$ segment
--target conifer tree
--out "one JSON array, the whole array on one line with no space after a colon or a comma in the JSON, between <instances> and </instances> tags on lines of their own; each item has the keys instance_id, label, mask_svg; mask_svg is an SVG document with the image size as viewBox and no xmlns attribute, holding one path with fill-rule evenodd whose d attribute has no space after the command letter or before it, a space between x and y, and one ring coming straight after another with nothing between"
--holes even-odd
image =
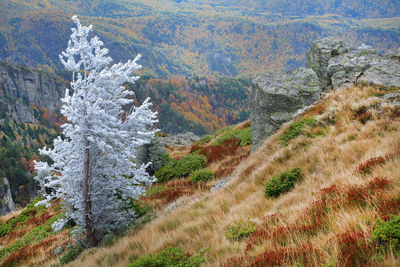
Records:
<instances>
[{"instance_id":1,"label":"conifer tree","mask_svg":"<svg viewBox=\"0 0 400 267\"><path fill-rule=\"evenodd\" d=\"M92 25L83 27L75 15L72 20L76 23L66 50L60 56L60 60L67 70L72 71L71 93L67 89L62 102L62 113L69 121L62 126L65 139L58 138L54 140L54 148L41 150L42 154L50 156L54 163L50 166L44 162L38 162L35 167L38 172L36 179L41 185L46 199L39 204L48 204L51 199L62 198L66 213L65 217L52 225L55 230L60 230L68 220L72 220L78 225L76 230L86 235L89 247L95 246L103 234L127 227L136 216L132 206L132 201L145 193L144 185L149 186L154 182L154 178L148 175L146 168L150 163L137 166L134 156L139 147L150 142L156 131L151 128L156 121L156 114L150 110L151 103L147 98L140 107L133 106L129 112L124 112L123 107L134 102L126 97L132 93L124 89L124 82L133 82L139 78L132 73L142 67L136 63L141 56L127 62L111 65L112 59L107 55L108 51L97 36L91 37Z\"/></svg>"}]
</instances>

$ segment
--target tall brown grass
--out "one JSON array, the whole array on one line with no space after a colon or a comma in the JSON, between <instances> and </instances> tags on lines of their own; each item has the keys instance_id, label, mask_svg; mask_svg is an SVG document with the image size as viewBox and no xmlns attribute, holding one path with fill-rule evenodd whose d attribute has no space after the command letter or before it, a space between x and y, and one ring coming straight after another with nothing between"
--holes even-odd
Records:
<instances>
[{"instance_id":1,"label":"tall brown grass","mask_svg":"<svg viewBox=\"0 0 400 267\"><path fill-rule=\"evenodd\" d=\"M128 234L111 247L98 247L85 252L70 266L123 266L144 255L157 252L169 246L178 246L190 254L207 247L205 266L263 266L278 265L289 266L300 263L306 266L320 266L324 264L335 263L340 266L369 265L400 265L400 260L392 255L384 255L380 258L373 257L374 251L369 236L376 218L399 211L400 191L400 156L384 157L397 149L400 138L400 120L394 108L379 109L381 105L376 105L376 99L370 100L374 87L353 87L329 93L316 107L305 112L298 118L317 116L319 126L327 133L310 138L305 135L298 136L285 147L280 146L280 136L287 125L265 141L258 151L243 159L231 172L235 179L223 189L216 192L187 197L187 201L173 209L163 213L139 230ZM299 166L305 175L303 181L297 184L294 189L278 198L264 198L264 183L274 175ZM224 234L226 226L241 220L251 220L259 226L249 239L241 241L229 241ZM367 120L361 120L353 115L360 102L371 115ZM385 159L368 163L369 172L362 172L360 166L370 159L381 157ZM217 170L224 164L210 165ZM227 161L236 155L227 155Z\"/></svg>"}]
</instances>

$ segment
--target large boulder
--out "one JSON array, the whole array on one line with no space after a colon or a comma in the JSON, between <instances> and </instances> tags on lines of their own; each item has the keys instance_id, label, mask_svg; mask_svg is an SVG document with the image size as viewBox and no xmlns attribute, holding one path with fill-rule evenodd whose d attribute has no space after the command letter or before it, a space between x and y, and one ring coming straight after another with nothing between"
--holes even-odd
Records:
<instances>
[{"instance_id":1,"label":"large boulder","mask_svg":"<svg viewBox=\"0 0 400 267\"><path fill-rule=\"evenodd\" d=\"M348 52L349 48L343 40L333 37L327 37L312 43L310 50L306 53L306 64L307 68L313 69L316 73L320 81L321 89L327 89L331 87L330 79L330 75L327 71L328 66L331 59L338 56Z\"/></svg>"},{"instance_id":2,"label":"large boulder","mask_svg":"<svg viewBox=\"0 0 400 267\"><path fill-rule=\"evenodd\" d=\"M249 93L249 104L252 130L253 150L259 146L265 138L277 130L284 123L290 120L296 111L319 100L321 95L321 87L316 73L310 69L301 68L290 72L276 75L270 74L260 76L253 81Z\"/></svg>"}]
</instances>

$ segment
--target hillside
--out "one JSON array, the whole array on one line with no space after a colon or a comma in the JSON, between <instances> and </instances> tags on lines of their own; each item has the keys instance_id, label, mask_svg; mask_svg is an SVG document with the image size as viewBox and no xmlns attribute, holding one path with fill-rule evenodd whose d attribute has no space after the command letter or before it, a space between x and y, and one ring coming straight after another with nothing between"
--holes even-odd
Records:
<instances>
[{"instance_id":1,"label":"hillside","mask_svg":"<svg viewBox=\"0 0 400 267\"><path fill-rule=\"evenodd\" d=\"M394 266L400 264L398 256L386 250L380 250L376 239L372 239L371 235L378 218L389 220L388 214L399 214L400 184L399 107L388 102L383 96L389 92L384 88L359 85L331 92L318 103L297 117L296 121L301 122L308 118L314 118L315 122L292 135L293 122L287 123L276 133L265 141L258 151L243 161L234 171L232 182L222 190L181 199L172 210L160 214L140 230L131 232L108 247L101 247L85 252L70 266L124 266L145 255L158 252L170 246L179 247L186 253L193 255L201 251L207 266L241 266L280 265L291 266L295 264L318 266L325 264L348 266L369 263L376 265ZM294 168L301 168L302 179L288 192L276 197L266 197L264 184L277 175ZM251 222L256 228L239 240L230 240L226 234L230 226L241 221Z\"/></svg>"},{"instance_id":2,"label":"hillside","mask_svg":"<svg viewBox=\"0 0 400 267\"><path fill-rule=\"evenodd\" d=\"M71 26L70 17L77 13L85 24L91 23L96 26L96 32L110 49L111 55L115 61L125 61L139 53L144 55L141 63L145 67L143 72L158 78L165 78L174 75L192 76L222 75L252 77L256 74L268 71L274 72L292 69L305 64L304 54L309 48L313 40L329 35L341 36L353 44L366 43L383 50L400 48L399 31L399 7L395 0L376 1L370 0L362 2L350 0L336 1L278 1L274 0L234 1L157 1L151 0L129 1L125 0L111 1L58 1L37 0L33 1L13 0L0 3L2 14L0 18L0 59L54 71L58 70L61 66L57 55L65 48Z\"/></svg>"},{"instance_id":3,"label":"hillside","mask_svg":"<svg viewBox=\"0 0 400 267\"><path fill-rule=\"evenodd\" d=\"M205 266L246 266L303 264L309 266L319 266L326 264L349 266L360 264L395 266L400 263L400 258L391 252L381 239L375 239L373 232L379 219L390 221L389 214L399 214L400 188L400 158L399 135L400 119L398 89L363 85L357 85L330 92L320 101L299 115L266 140L255 153L249 155L250 147L232 146L230 138L245 140L243 134L248 124L242 124L203 138L194 146L185 148L170 148L169 153L172 158L181 160L195 152L207 155L206 167L213 171L215 179L197 184L186 178L168 180L152 187L140 202L146 203L141 209L143 218L129 231L120 236L112 237L101 246L84 252L71 266L125 266L146 255L157 253L168 247L175 247L185 255L193 255L193 260L205 261ZM59 262L56 248L61 247L61 253L68 251L62 259L72 259L81 252L70 246L66 231L57 236L50 230L45 230L55 213L44 215L42 210L27 212L22 213L27 218L11 215L1 220L13 223L10 230L3 231L1 241L4 247L0 251L3 262L39 265ZM271 183L278 175L300 167L301 179L291 188L278 194L279 189L266 190L265 183ZM218 177L229 177L223 189L209 190L218 181ZM32 222L34 227L17 223L22 220ZM43 233L36 239L31 239L32 233ZM239 232L230 226L240 224ZM18 236L14 244L8 242ZM59 210L53 207L48 212Z\"/></svg>"}]
</instances>

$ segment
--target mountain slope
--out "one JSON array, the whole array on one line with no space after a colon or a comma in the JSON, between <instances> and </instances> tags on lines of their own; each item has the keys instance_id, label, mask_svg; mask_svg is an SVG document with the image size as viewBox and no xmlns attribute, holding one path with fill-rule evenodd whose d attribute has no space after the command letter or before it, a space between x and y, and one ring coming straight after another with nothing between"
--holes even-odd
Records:
<instances>
[{"instance_id":1,"label":"mountain slope","mask_svg":"<svg viewBox=\"0 0 400 267\"><path fill-rule=\"evenodd\" d=\"M236 76L248 76L267 71L279 71L292 69L305 64L304 52L308 50L312 41L327 35L342 36L353 44L364 43L375 46L380 49L400 48L399 29L399 7L394 0L377 1L369 0L370 5L364 5L357 1L258 1L236 1L232 4L225 1L152 1L148 0L132 1L67 1L61 0L53 1L41 0L33 1L13 0L0 3L1 8L4 12L0 19L0 59L53 70L62 68L57 55L65 48L72 24L70 18L74 14L78 14L84 24L93 23L95 31L105 43L115 61L125 61L140 53L144 55L141 61L145 72L155 77L167 77L171 75L200 75L214 74Z\"/></svg>"},{"instance_id":2,"label":"mountain slope","mask_svg":"<svg viewBox=\"0 0 400 267\"><path fill-rule=\"evenodd\" d=\"M253 266L257 264L290 266L297 264L316 266L329 263L349 266L366 263L394 266L400 264L400 260L395 254L379 252L376 243L370 236L378 217L388 220L388 214L399 214L400 188L400 148L399 140L400 114L398 105L387 103L389 98L377 98L399 90L364 86L354 86L349 88L331 92L320 102L295 119L301 122L305 118L313 118L317 121L293 135L294 124L287 124L275 134L266 140L260 149L239 165L233 174L235 178L225 189L193 198L181 199L173 209L161 214L142 229L128 234L109 247L96 248L86 252L70 266L123 266L149 253L155 253L169 246L175 246L193 254L203 249L207 266ZM275 198L265 197L264 184L276 175L297 167L301 168L304 177L290 191ZM238 241L228 239L225 234L229 226L241 221L252 221L256 228L254 233ZM399 95L393 94L394 100L399 101Z\"/></svg>"}]
</instances>

